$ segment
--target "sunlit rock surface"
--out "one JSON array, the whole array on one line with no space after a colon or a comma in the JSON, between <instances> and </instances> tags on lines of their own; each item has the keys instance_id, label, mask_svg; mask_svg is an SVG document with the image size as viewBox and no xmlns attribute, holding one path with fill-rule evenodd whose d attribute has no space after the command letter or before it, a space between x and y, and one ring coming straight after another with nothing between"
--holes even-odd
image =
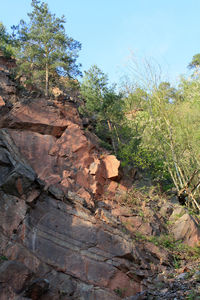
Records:
<instances>
[{"instance_id":1,"label":"sunlit rock surface","mask_svg":"<svg viewBox=\"0 0 200 300\"><path fill-rule=\"evenodd\" d=\"M135 237L137 233L158 236L166 231L163 221L163 217L151 209L150 205L144 203L140 205L144 214L139 215L129 208L122 202L117 201L117 197L125 197L127 189L126 185L120 181L119 171L120 163L117 158L99 147L97 138L92 134L84 130L76 105L66 101L54 101L40 98L20 101L8 106L8 93L2 83L2 94L7 96L0 98L0 278L0 300L13 300L19 299L64 300L72 299L91 300L115 300L132 296L147 289L152 276L171 267L172 259L167 251L147 241L138 241Z\"/></svg>"}]
</instances>

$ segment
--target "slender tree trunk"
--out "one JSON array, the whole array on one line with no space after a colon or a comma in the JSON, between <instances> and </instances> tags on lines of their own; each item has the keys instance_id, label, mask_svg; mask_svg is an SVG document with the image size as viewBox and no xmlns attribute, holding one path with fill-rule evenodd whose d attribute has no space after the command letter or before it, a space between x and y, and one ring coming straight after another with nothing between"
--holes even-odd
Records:
<instances>
[{"instance_id":1,"label":"slender tree trunk","mask_svg":"<svg viewBox=\"0 0 200 300\"><path fill-rule=\"evenodd\" d=\"M46 71L45 86L45 96L48 97L49 95L49 72L48 63L46 63Z\"/></svg>"},{"instance_id":2,"label":"slender tree trunk","mask_svg":"<svg viewBox=\"0 0 200 300\"><path fill-rule=\"evenodd\" d=\"M111 132L111 137L113 149L116 156L116 152L117 153L115 144L114 139L112 136L113 132L112 133L112 128L111 124L109 120L107 120L108 127L109 129L110 134Z\"/></svg>"}]
</instances>

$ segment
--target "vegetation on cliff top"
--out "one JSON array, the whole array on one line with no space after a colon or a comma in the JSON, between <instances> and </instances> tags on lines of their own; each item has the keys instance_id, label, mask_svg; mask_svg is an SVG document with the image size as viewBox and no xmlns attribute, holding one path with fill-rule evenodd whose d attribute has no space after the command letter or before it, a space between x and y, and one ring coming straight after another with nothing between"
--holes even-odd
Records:
<instances>
[{"instance_id":1,"label":"vegetation on cliff top","mask_svg":"<svg viewBox=\"0 0 200 300\"><path fill-rule=\"evenodd\" d=\"M2 32L2 39L10 43L15 41L15 51L11 51L10 53L15 55L17 62L17 75L21 76L25 75L27 83L31 84L37 88L43 90L47 97L51 88L56 85L56 81L61 76L73 78L81 74L80 70L80 66L76 61L78 56L78 52L81 48L81 44L66 34L64 25L65 23L65 18L63 15L60 19L50 12L47 4L36 0L32 0L32 12L28 13L29 21L27 24L24 20L21 20L19 25L12 27L13 31L13 37L9 36L4 29ZM3 47L7 50L7 47Z\"/></svg>"}]
</instances>

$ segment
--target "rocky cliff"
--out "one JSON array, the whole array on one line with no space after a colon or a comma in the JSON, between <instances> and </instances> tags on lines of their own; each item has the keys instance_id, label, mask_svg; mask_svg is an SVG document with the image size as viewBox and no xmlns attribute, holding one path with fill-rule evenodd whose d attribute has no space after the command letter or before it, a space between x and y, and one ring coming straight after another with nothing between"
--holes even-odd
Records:
<instances>
[{"instance_id":1,"label":"rocky cliff","mask_svg":"<svg viewBox=\"0 0 200 300\"><path fill-rule=\"evenodd\" d=\"M170 233L165 221L174 216L172 230L177 237L192 246L198 244L200 235L196 220L183 211L182 227L175 226L177 213L172 205L167 204L163 199L157 199L156 205L150 198L140 198L140 194L135 194L136 200L127 196L127 187L119 173L120 162L112 155L99 146L98 139L84 128L75 104L65 101L56 101L39 98L39 99L20 100L13 105L9 105L8 86L15 87L9 80L1 85L0 132L0 300L28 299L55 300L81 299L85 300L144 299L174 299L156 292L149 293L153 281L158 279L159 274L170 273L173 267L172 253L146 237L157 237ZM7 69L2 67L2 79L6 76ZM186 233L186 222L190 225Z\"/></svg>"}]
</instances>

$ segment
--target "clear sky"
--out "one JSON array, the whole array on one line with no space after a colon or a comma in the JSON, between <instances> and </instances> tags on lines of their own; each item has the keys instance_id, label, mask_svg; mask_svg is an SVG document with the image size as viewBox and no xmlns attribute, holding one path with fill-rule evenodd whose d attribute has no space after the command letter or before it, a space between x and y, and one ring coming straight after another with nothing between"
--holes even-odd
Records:
<instances>
[{"instance_id":1,"label":"clear sky","mask_svg":"<svg viewBox=\"0 0 200 300\"><path fill-rule=\"evenodd\" d=\"M67 20L66 27L67 34L82 43L82 49L80 53L79 61L83 66L82 70L86 70L93 64L97 64L104 72L108 74L111 81L118 83L119 79L125 72L131 50L138 57L155 58L160 64L163 71L170 80L174 81L179 75L187 72L187 65L192 60L193 55L200 52L200 0L45 0L49 5L50 11L58 16L65 15ZM31 11L30 0L0 0L0 20L8 29L14 24L18 24L20 19L27 19L27 12Z\"/></svg>"}]
</instances>

